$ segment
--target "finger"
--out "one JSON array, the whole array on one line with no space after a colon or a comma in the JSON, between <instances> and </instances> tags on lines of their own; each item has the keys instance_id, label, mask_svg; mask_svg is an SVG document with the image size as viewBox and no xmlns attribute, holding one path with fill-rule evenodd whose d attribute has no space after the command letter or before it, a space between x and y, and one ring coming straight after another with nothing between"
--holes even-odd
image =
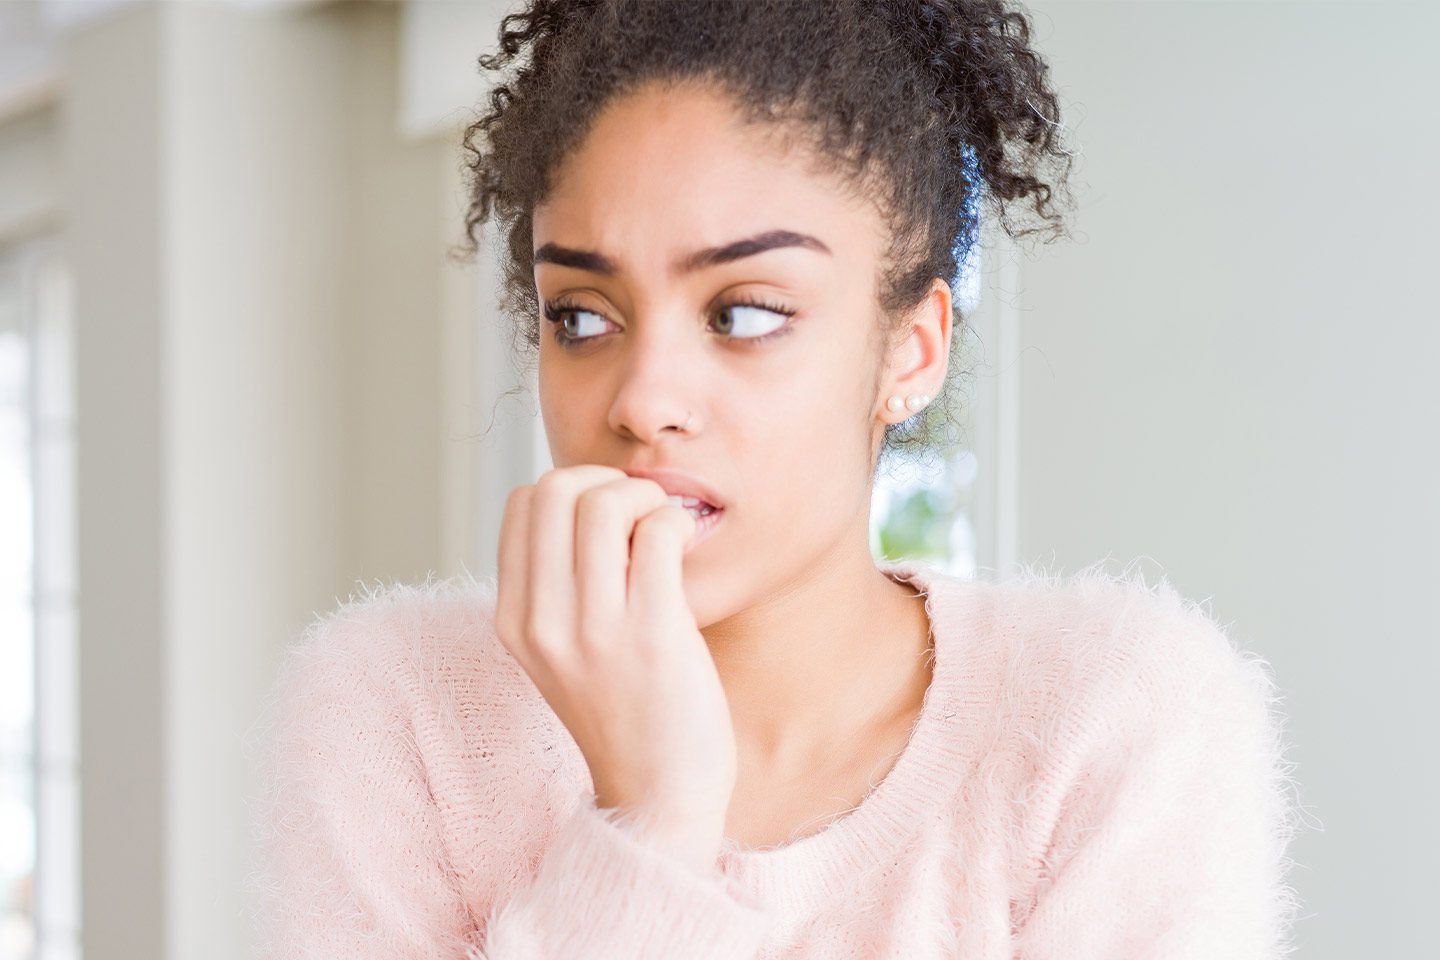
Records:
<instances>
[{"instance_id":1,"label":"finger","mask_svg":"<svg viewBox=\"0 0 1440 960\"><path fill-rule=\"evenodd\" d=\"M637 519L668 503L668 496L658 483L650 479L625 477L591 487L579 494L576 510L576 561L577 611L582 635L588 632L597 637L613 636L624 619L628 604L628 582L631 557L631 539Z\"/></svg>"},{"instance_id":2,"label":"finger","mask_svg":"<svg viewBox=\"0 0 1440 960\"><path fill-rule=\"evenodd\" d=\"M535 489L532 484L515 487L508 495L501 522L497 555L497 592L495 621L498 635L508 650L528 669L528 654L520 649L524 644L525 614L529 605L528 533L530 508Z\"/></svg>"},{"instance_id":3,"label":"finger","mask_svg":"<svg viewBox=\"0 0 1440 960\"><path fill-rule=\"evenodd\" d=\"M689 511L668 503L642 517L636 524L631 550L629 596L632 609L656 609L679 598L683 604L683 562L685 550L699 525Z\"/></svg>"},{"instance_id":4,"label":"finger","mask_svg":"<svg viewBox=\"0 0 1440 960\"><path fill-rule=\"evenodd\" d=\"M575 579L575 505L579 494L590 487L626 475L618 469L596 464L582 464L550 470L539 478L531 504L529 518L529 553L527 566L529 587L526 615L532 639L547 639L558 643L575 636L577 605Z\"/></svg>"}]
</instances>

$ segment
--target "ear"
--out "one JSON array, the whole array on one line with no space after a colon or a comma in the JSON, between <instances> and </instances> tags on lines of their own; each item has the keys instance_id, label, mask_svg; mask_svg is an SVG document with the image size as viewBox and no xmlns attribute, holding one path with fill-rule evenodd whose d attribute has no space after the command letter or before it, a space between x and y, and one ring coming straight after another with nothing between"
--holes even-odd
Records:
<instances>
[{"instance_id":1,"label":"ear","mask_svg":"<svg viewBox=\"0 0 1440 960\"><path fill-rule=\"evenodd\" d=\"M886 372L881 381L879 396L875 400L877 418L886 423L898 423L914 415L939 393L947 373L952 331L952 299L950 285L937 276L932 282L925 296L910 313L904 334L891 349ZM924 400L917 409L904 404L909 398L918 395ZM898 410L892 408L889 401L898 395L901 404Z\"/></svg>"}]
</instances>

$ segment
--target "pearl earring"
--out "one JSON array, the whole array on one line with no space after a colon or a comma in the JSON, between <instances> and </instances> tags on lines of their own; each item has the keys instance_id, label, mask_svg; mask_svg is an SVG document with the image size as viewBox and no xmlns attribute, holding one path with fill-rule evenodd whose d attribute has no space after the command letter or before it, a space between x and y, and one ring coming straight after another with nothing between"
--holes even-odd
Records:
<instances>
[{"instance_id":1,"label":"pearl earring","mask_svg":"<svg viewBox=\"0 0 1440 960\"><path fill-rule=\"evenodd\" d=\"M904 408L913 412L921 409L928 404L931 398L928 394L922 393L918 394L912 394L907 398L903 398L899 395L893 395L887 399L887 406L889 410L897 412Z\"/></svg>"}]
</instances>

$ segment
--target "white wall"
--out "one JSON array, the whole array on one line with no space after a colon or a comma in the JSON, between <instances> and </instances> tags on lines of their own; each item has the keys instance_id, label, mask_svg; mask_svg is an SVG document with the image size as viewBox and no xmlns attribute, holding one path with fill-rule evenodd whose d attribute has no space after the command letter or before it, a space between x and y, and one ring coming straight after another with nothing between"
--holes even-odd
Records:
<instances>
[{"instance_id":1,"label":"white wall","mask_svg":"<svg viewBox=\"0 0 1440 960\"><path fill-rule=\"evenodd\" d=\"M248 851L246 814L249 774L236 748L267 675L268 654L321 591L331 588L348 539L346 493L358 489L346 469L356 455L343 404L348 297L336 274L352 246L346 240L350 209L342 37L326 17L255 18L209 4L163 5L161 10L163 135L162 250L166 295L162 308L166 615L166 886L167 956L242 956L246 930L237 911L237 878Z\"/></svg>"},{"instance_id":2,"label":"white wall","mask_svg":"<svg viewBox=\"0 0 1440 960\"><path fill-rule=\"evenodd\" d=\"M444 542L461 561L441 505L461 484L444 475L445 312L467 308L445 246L450 242L453 145L440 137L408 143L398 135L398 8L390 4L309 4L300 9L248 9L239 4L130 4L65 39L63 119L67 234L76 275L79 364L84 940L87 960L248 957L249 925L242 883L249 867L250 728L283 646L355 586L355 579L419 579L435 568Z\"/></svg>"},{"instance_id":3,"label":"white wall","mask_svg":"<svg viewBox=\"0 0 1440 960\"><path fill-rule=\"evenodd\" d=\"M1119 562L1146 555L1190 597L1206 599L1238 641L1270 658L1289 704L1295 773L1313 825L1296 842L1294 883L1306 902L1298 939L1306 959L1416 955L1428 941L1440 799L1431 733L1440 727L1436 701L1440 510L1434 479L1440 469L1440 334L1433 287L1440 203L1432 184L1440 145L1433 97L1440 88L1440 9L1423 4L1036 3L1038 35L1065 95L1087 183L1077 242L1050 247L1021 268L1020 556L1069 569L1109 554Z\"/></svg>"},{"instance_id":4,"label":"white wall","mask_svg":"<svg viewBox=\"0 0 1440 960\"><path fill-rule=\"evenodd\" d=\"M164 669L166 637L165 528L162 398L162 316L165 293L161 272L162 118L157 96L161 39L151 12L112 21L104 32L77 34L69 52L79 66L64 101L66 241L76 280L77 493L80 662L82 948L91 960L165 956L166 756L167 724ZM85 163L97 144L104 144L104 163Z\"/></svg>"},{"instance_id":5,"label":"white wall","mask_svg":"<svg viewBox=\"0 0 1440 960\"><path fill-rule=\"evenodd\" d=\"M445 343L447 389L445 393L446 434L443 449L447 482L445 559L483 577L495 573L503 502L511 489L538 477L537 461L549 455L541 432L532 374L522 374L511 344L510 327L497 308L501 281L499 233L488 223L482 229L481 247L465 287L447 283ZM461 166L466 156L459 146L464 125L489 110L488 94L495 77L475 64L479 55L496 51L500 19L520 4L504 0L411 0L401 6L400 126L409 136L440 137L451 143L444 192L460 204L449 209L448 236L458 243L462 233L464 193Z\"/></svg>"}]
</instances>

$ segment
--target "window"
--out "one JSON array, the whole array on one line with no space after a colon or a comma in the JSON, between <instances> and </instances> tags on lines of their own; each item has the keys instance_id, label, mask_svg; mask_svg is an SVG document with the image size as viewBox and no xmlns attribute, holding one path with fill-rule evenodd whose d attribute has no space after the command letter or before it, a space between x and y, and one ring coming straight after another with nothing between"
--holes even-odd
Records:
<instances>
[{"instance_id":1,"label":"window","mask_svg":"<svg viewBox=\"0 0 1440 960\"><path fill-rule=\"evenodd\" d=\"M70 284L53 237L0 248L0 960L72 960L79 957L79 817L77 624L74 569L74 410L72 385Z\"/></svg>"},{"instance_id":2,"label":"window","mask_svg":"<svg viewBox=\"0 0 1440 960\"><path fill-rule=\"evenodd\" d=\"M965 416L950 443L936 452L938 462L899 461L889 473L877 479L872 499L870 541L872 555L877 559L922 559L951 574L974 578L979 571L981 550L978 542L975 507L979 462L974 445L977 410L990 408L975 391L973 378L965 374L972 356L981 352L971 324L954 329L950 375L961 394L954 404ZM960 267L951 283L952 301L968 319L979 304L983 285L983 246L980 240L981 194L973 191L965 207L975 225L973 238L956 237L954 252ZM973 183L980 183L974 150L968 150L966 164Z\"/></svg>"}]
</instances>

